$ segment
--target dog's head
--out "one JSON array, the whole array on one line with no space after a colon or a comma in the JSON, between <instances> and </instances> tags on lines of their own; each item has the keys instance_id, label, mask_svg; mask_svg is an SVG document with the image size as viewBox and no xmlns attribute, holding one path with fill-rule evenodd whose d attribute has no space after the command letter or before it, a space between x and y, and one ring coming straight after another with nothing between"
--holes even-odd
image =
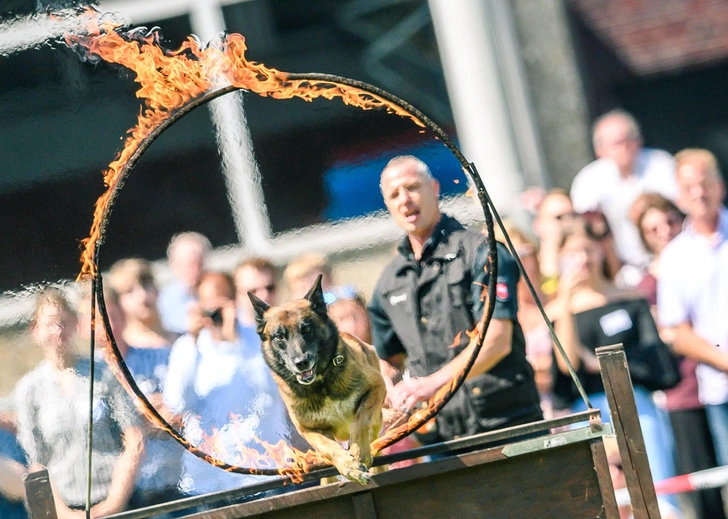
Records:
<instances>
[{"instance_id":1,"label":"dog's head","mask_svg":"<svg viewBox=\"0 0 728 519\"><path fill-rule=\"evenodd\" d=\"M291 385L310 385L321 379L333 361L338 343L338 334L335 326L328 316L321 286L321 275L303 299L297 300L272 308L253 294L248 292L255 314L258 333L261 339L264 357L272 370Z\"/></svg>"}]
</instances>

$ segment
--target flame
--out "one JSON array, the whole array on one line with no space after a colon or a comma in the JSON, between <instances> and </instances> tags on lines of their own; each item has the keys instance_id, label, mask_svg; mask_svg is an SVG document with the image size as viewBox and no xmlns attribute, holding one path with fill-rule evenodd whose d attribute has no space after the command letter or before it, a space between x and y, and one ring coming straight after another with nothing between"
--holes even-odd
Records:
<instances>
[{"instance_id":1,"label":"flame","mask_svg":"<svg viewBox=\"0 0 728 519\"><path fill-rule=\"evenodd\" d=\"M280 99L300 98L306 101L322 98L330 100L341 99L345 104L366 110L383 109L400 116L409 118L416 124L425 127L419 119L401 107L375 94L354 87L325 80L293 79L290 74L245 59L246 44L242 35L230 34L214 44L204 48L191 36L175 51L166 51L158 45L156 34L140 35L136 32L124 32L119 24L108 22L99 23L96 11L88 9L81 16L87 19L87 35L66 35L66 43L110 63L121 65L131 70L140 86L135 96L144 100L144 107L138 117L137 124L129 130L123 148L104 172L104 180L107 190L96 202L93 223L88 237L82 241L82 268L78 278L83 279L95 274L94 249L100 237L103 218L117 184L121 181L125 168L148 136L176 111L212 90L230 85L250 91L265 97Z\"/></svg>"},{"instance_id":2,"label":"flame","mask_svg":"<svg viewBox=\"0 0 728 519\"><path fill-rule=\"evenodd\" d=\"M173 115L209 92L231 85L263 96L278 99L299 98L309 102L319 98L330 100L339 99L345 104L365 110L382 109L399 116L408 118L421 127L426 127L416 116L382 96L356 87L325 79L298 79L293 75L245 59L246 44L242 35L231 34L205 48L191 36L175 51L167 51L159 46L156 32L143 35L136 31L124 31L121 25L111 22L99 22L98 13L90 7L79 16L87 21L84 35L66 35L65 40L69 46L82 49L86 54L127 68L134 73L136 82L140 85L135 95L144 101L135 126L128 130L123 147L104 172L103 179L107 189L95 203L93 222L88 237L82 241L81 268L78 279L87 279L98 274L93 256L102 233L102 226L113 196L124 176L131 161L151 134ZM163 423L158 413L145 398L136 397L135 401L140 411L152 425L167 432L192 453L225 470L239 472L274 471L300 482L302 474L329 464L327 460L315 451L302 452L281 441L273 445L256 438L251 439L256 446L240 441L230 453L221 438L220 430L211 431L197 447ZM373 453L377 453L397 436L406 435L418 428L425 417L434 415L439 405L452 393L458 382L457 375L451 382L440 388L425 406L410 416L403 415L380 437L372 443ZM116 376L130 394L134 393L119 364L117 354L111 349L107 330L106 357ZM471 346L478 339L479 332L468 332ZM235 466L220 459L234 460Z\"/></svg>"},{"instance_id":3,"label":"flame","mask_svg":"<svg viewBox=\"0 0 728 519\"><path fill-rule=\"evenodd\" d=\"M212 430L211 434L203 433L203 440L197 447L211 459L225 459L230 465L252 468L254 473L255 469L275 469L282 476L288 476L293 483L299 483L303 480L302 475L322 466L329 464L329 460L317 452L312 450L302 451L288 444L282 439L273 444L254 436L249 441L245 441L246 433L235 429L242 425L243 420L242 416L232 415L226 430L217 428ZM231 432L236 437L234 449L229 449L226 444Z\"/></svg>"}]
</instances>

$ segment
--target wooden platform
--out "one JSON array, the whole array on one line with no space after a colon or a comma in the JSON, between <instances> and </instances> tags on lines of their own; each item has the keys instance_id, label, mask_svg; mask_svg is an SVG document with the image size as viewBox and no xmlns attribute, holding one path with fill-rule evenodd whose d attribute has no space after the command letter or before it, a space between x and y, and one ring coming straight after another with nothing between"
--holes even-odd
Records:
<instances>
[{"instance_id":1,"label":"wooden platform","mask_svg":"<svg viewBox=\"0 0 728 519\"><path fill-rule=\"evenodd\" d=\"M609 429L596 432L586 428L462 454L376 475L366 487L350 482L306 489L193 515L196 519L227 519L249 517L265 519L293 518L300 519L329 518L385 519L448 517L460 519L501 518L618 518L611 482L608 477L600 479L594 465L606 466L601 436Z\"/></svg>"},{"instance_id":2,"label":"wooden platform","mask_svg":"<svg viewBox=\"0 0 728 519\"><path fill-rule=\"evenodd\" d=\"M656 496L649 469L625 356L620 345L597 350L613 425L603 424L600 411L594 409L557 419L528 424L437 444L375 459L375 465L428 455L436 459L409 467L377 474L367 486L346 482L281 492L282 480L267 481L255 486L196 497L112 515L109 519L146 519L170 512L188 511L186 517L195 519L282 518L364 519L449 518L458 519L493 518L542 519L597 518L618 519L618 512L602 438L614 430L618 443L635 519L660 519ZM53 519L53 502L47 475L36 473L27 479L28 494L38 501L29 505L32 519ZM328 468L303 476L310 484L337 473L334 468ZM252 500L253 496L277 489L277 495ZM238 502L247 498L251 500L240 504L220 505L225 500L234 499ZM191 511L204 505L207 512Z\"/></svg>"}]
</instances>

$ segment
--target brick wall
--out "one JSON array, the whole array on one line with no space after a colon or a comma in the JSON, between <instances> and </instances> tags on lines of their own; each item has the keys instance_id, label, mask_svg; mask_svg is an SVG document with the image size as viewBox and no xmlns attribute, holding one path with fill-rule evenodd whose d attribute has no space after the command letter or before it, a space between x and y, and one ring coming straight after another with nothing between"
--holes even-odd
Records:
<instances>
[{"instance_id":1,"label":"brick wall","mask_svg":"<svg viewBox=\"0 0 728 519\"><path fill-rule=\"evenodd\" d=\"M639 75L683 68L692 65L714 62L728 57L728 1L724 0L569 0L570 4L599 37L609 44L631 69Z\"/></svg>"}]
</instances>

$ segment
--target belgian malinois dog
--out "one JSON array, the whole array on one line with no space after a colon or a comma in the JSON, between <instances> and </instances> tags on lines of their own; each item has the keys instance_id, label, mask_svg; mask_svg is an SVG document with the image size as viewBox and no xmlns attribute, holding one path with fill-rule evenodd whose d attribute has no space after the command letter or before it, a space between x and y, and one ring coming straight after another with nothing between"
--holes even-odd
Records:
<instances>
[{"instance_id":1,"label":"belgian malinois dog","mask_svg":"<svg viewBox=\"0 0 728 519\"><path fill-rule=\"evenodd\" d=\"M294 426L314 449L329 459L342 475L351 480L364 484L370 481L369 468L372 462L370 444L379 434L382 424L382 408L386 393L385 384L379 369L379 360L374 348L355 337L338 331L335 325L328 316L319 277L305 297L273 308L248 291L256 315L257 331L261 339L263 356L271 369ZM336 441L349 441L348 452Z\"/></svg>"}]
</instances>

